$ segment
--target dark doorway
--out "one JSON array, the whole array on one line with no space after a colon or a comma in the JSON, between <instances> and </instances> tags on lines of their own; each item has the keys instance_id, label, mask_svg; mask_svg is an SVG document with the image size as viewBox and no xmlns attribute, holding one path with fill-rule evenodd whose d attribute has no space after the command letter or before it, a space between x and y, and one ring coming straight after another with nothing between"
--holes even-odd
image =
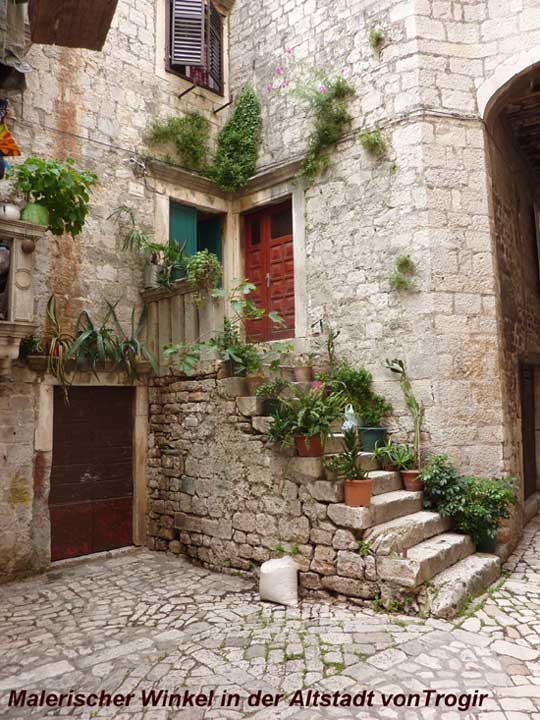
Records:
<instances>
[{"instance_id":1,"label":"dark doorway","mask_svg":"<svg viewBox=\"0 0 540 720\"><path fill-rule=\"evenodd\" d=\"M132 481L133 390L129 388L70 388L69 405L64 402L62 389L55 386L53 433L53 453L49 504L51 525L51 561L132 545L133 488Z\"/></svg>"},{"instance_id":2,"label":"dark doorway","mask_svg":"<svg viewBox=\"0 0 540 720\"><path fill-rule=\"evenodd\" d=\"M535 370L534 366L524 365L521 370L521 396L522 418L523 458L524 488L525 500L537 491L536 436L535 387Z\"/></svg>"}]
</instances>

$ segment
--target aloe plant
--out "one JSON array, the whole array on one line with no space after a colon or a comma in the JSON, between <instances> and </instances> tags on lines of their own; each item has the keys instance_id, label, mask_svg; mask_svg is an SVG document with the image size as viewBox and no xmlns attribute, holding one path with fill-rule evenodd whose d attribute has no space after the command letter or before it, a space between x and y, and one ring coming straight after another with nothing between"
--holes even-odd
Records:
<instances>
[{"instance_id":1,"label":"aloe plant","mask_svg":"<svg viewBox=\"0 0 540 720\"><path fill-rule=\"evenodd\" d=\"M139 378L140 362L146 360L149 362L155 374L159 375L159 367L153 354L140 339L141 334L147 318L148 306L144 307L137 321L135 314L135 308L133 308L131 316L130 333L129 335L125 332L117 317L116 306L107 301L111 317L115 325L118 334L115 340L116 349L118 357L118 362L128 376L131 381Z\"/></svg>"}]
</instances>

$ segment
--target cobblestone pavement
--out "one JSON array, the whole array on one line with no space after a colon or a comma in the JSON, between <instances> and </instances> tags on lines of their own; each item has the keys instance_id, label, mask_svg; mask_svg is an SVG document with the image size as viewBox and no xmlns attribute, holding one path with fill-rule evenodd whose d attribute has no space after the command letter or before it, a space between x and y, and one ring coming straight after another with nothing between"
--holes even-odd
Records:
<instances>
[{"instance_id":1,"label":"cobblestone pavement","mask_svg":"<svg viewBox=\"0 0 540 720\"><path fill-rule=\"evenodd\" d=\"M369 608L318 601L304 601L297 610L259 602L252 582L195 568L183 559L141 550L54 567L49 574L0 587L0 718L43 718L69 716L123 720L213 719L300 720L360 718L413 718L540 720L540 519L528 525L524 540L507 565L512 574L472 605L462 617L452 622L377 613ZM7 707L11 690L26 690L28 702L32 693L135 693L127 707ZM156 706L142 707L142 691L186 693L215 693L211 707L163 707L164 693ZM363 690L372 691L372 705L321 707L311 689L342 702L352 695L361 704ZM248 695L259 692L285 695L275 707L248 706ZM464 707L480 693L488 695L481 706ZM299 689L308 707L289 704ZM219 706L226 692L231 697L232 707ZM411 708L398 705L412 693ZM235 706L234 692L240 696L240 706Z\"/></svg>"}]
</instances>

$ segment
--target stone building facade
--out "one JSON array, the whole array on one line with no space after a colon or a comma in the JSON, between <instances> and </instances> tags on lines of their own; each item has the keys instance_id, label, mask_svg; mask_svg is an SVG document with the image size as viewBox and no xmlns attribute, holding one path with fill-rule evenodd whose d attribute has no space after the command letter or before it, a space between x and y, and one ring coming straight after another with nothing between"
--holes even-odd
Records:
<instances>
[{"instance_id":1,"label":"stone building facade","mask_svg":"<svg viewBox=\"0 0 540 720\"><path fill-rule=\"evenodd\" d=\"M309 347L321 318L340 330L337 352L372 371L377 386L395 405L392 428L402 438L411 428L397 384L383 367L386 356L405 359L417 394L426 405L425 448L449 454L461 470L489 474L510 473L520 478L518 511L503 540L507 550L520 533L525 514L536 511L537 470L531 464L538 413L528 402L528 427L523 429L523 367L529 369L527 393L535 391L539 313L538 266L535 169L525 151L527 139L506 119L517 93L534 112L540 22L536 0L451 2L444 0L301 0L235 1L219 7L226 16L224 97L200 88L178 97L191 83L164 70L167 1L121 0L103 52L33 46L27 58L34 67L24 95L12 99L18 117L13 129L24 152L56 157L70 156L99 175L86 228L78 239L45 237L37 246L34 279L36 320L43 325L47 298L55 292L67 322L85 308L100 313L104 297L118 301L124 321L133 305L141 305L142 269L138 259L122 251L118 228L107 217L120 204L132 205L165 243L168 237L170 199L223 216L224 285L245 274L242 228L245 213L292 198L296 343ZM220 463L233 456L226 447L253 453L253 465L232 465L223 488L214 481L188 433L205 433L215 406L196 409L194 431L178 420L208 387L182 389L182 378L174 378L176 398L167 397L169 379L152 383L148 404L146 380L136 391L136 542L145 542L145 517L151 547L184 551L215 567L245 569L268 556L270 540L297 542L311 563L339 563L336 553L350 550L334 543L337 526L312 521L326 498L304 498L295 481L281 482L283 468L274 466L258 435L243 431L234 399L223 399L218 412L232 415L216 429ZM51 425L54 407L51 378L15 364L11 381L0 386L3 496L0 515L2 569L6 577L46 567L50 557L48 502L50 464L54 453ZM258 174L239 194L225 193L208 181L158 162L148 163L145 175L135 176L128 159L145 155L144 132L153 117L201 109L218 131L230 109L219 110L247 82L255 88L262 104L263 131ZM306 190L295 180L312 119L301 101L277 86L276 69L286 64L294 74L303 62L349 79L358 93L351 103L352 125L333 155L331 169ZM238 508L221 500L224 495L243 496L246 480L234 482L235 471L261 476L260 492L277 512L258 504L246 513L273 526L267 533L252 529L254 517L238 519ZM396 256L409 253L418 266L418 289L411 293L395 293L387 280ZM174 299L169 299L166 313L152 316L155 350L174 335ZM358 142L359 131L379 129L389 146L385 158L373 159ZM290 534L278 517L285 498L300 510ZM190 513L205 520L206 531L181 524ZM376 29L385 35L380 50L370 47L370 32ZM102 378L104 384L127 384L118 374ZM215 507L230 509L230 517L212 514ZM524 445L530 476L525 482ZM165 451L172 446L183 450L178 456Z\"/></svg>"}]
</instances>

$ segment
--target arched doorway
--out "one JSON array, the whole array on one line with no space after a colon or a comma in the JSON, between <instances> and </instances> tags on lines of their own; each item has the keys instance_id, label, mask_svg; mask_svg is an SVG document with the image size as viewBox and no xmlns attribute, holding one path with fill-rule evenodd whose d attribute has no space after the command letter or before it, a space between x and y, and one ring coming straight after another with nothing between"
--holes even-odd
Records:
<instances>
[{"instance_id":1,"label":"arched doorway","mask_svg":"<svg viewBox=\"0 0 540 720\"><path fill-rule=\"evenodd\" d=\"M523 477L523 494L525 500L540 489L540 62L511 77L488 102L485 116L491 193L491 213L498 292L498 319L500 339L505 418L506 467Z\"/></svg>"}]
</instances>

